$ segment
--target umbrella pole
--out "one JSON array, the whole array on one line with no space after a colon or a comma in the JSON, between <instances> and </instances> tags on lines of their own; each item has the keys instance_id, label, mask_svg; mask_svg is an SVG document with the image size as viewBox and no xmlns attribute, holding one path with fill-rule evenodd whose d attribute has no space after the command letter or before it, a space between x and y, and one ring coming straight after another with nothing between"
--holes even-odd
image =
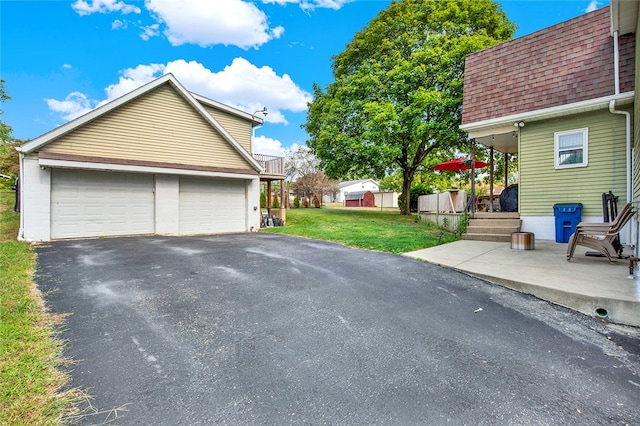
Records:
<instances>
[{"instance_id":1,"label":"umbrella pole","mask_svg":"<svg viewBox=\"0 0 640 426\"><path fill-rule=\"evenodd\" d=\"M471 218L474 218L475 210L475 139L471 139Z\"/></svg>"}]
</instances>

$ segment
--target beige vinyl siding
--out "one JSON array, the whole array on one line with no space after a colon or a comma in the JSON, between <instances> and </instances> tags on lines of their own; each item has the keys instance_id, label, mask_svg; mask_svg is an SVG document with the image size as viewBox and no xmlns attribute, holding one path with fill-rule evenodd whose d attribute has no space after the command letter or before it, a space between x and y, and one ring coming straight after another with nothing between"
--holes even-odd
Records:
<instances>
[{"instance_id":1,"label":"beige vinyl siding","mask_svg":"<svg viewBox=\"0 0 640 426\"><path fill-rule=\"evenodd\" d=\"M244 158L184 99L168 83L150 92L101 116L95 120L48 144L41 151L48 152L119 159L164 162L192 165L237 168L251 168Z\"/></svg>"},{"instance_id":2,"label":"beige vinyl siding","mask_svg":"<svg viewBox=\"0 0 640 426\"><path fill-rule=\"evenodd\" d=\"M538 123L527 123L521 134L519 159L520 157L519 210L522 216L554 216L554 203L583 203L583 216L602 216L601 193L610 191L619 196L622 203L626 198L625 119L623 115L614 115L605 110L596 112L551 120ZM588 127L588 166L555 170L554 165L554 132L572 130Z\"/></svg>"},{"instance_id":3,"label":"beige vinyl siding","mask_svg":"<svg viewBox=\"0 0 640 426\"><path fill-rule=\"evenodd\" d=\"M251 141L252 131L251 122L229 113L228 112L219 110L207 105L204 106L210 114L231 134L234 139L250 153L252 153Z\"/></svg>"}]
</instances>

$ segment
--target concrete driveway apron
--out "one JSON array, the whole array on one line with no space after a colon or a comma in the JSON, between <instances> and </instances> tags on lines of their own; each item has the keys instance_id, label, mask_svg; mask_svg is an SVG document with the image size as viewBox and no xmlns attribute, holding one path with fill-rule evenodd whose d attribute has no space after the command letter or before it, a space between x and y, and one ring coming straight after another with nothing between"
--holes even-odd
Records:
<instances>
[{"instance_id":1,"label":"concrete driveway apron","mask_svg":"<svg viewBox=\"0 0 640 426\"><path fill-rule=\"evenodd\" d=\"M113 420L122 425L278 424L640 424L640 349L632 330L615 328L599 321L453 271L400 256L348 248L335 244L268 234L241 234L190 238L138 237L55 242L37 247L38 261L37 282L51 311L70 314L62 337L68 340L67 355L78 361L72 371L73 385L88 389L94 399L79 424L98 424Z\"/></svg>"}]
</instances>

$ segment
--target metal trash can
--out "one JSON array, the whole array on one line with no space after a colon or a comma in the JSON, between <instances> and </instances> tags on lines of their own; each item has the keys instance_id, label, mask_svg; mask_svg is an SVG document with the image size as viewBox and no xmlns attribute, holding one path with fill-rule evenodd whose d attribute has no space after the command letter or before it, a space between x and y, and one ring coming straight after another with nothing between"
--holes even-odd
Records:
<instances>
[{"instance_id":1,"label":"metal trash can","mask_svg":"<svg viewBox=\"0 0 640 426\"><path fill-rule=\"evenodd\" d=\"M558 203L554 205L555 229L555 241L558 243L568 243L570 237L574 232L579 222L580 224L582 213L582 203Z\"/></svg>"}]
</instances>

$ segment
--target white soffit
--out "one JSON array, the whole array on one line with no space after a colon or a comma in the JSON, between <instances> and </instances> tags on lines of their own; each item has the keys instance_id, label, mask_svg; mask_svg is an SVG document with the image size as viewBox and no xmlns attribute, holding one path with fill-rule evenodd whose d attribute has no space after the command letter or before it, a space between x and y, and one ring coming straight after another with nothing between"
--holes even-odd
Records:
<instances>
[{"instance_id":1,"label":"white soffit","mask_svg":"<svg viewBox=\"0 0 640 426\"><path fill-rule=\"evenodd\" d=\"M632 33L636 31L638 12L638 8L639 2L634 0L612 0L610 5L611 15L611 32L612 34L617 31L621 35Z\"/></svg>"},{"instance_id":2,"label":"white soffit","mask_svg":"<svg viewBox=\"0 0 640 426\"><path fill-rule=\"evenodd\" d=\"M505 153L518 153L518 130L514 127L505 132L481 136L469 136L474 138L476 142L487 147L492 147L496 150Z\"/></svg>"},{"instance_id":3,"label":"white soffit","mask_svg":"<svg viewBox=\"0 0 640 426\"><path fill-rule=\"evenodd\" d=\"M518 130L512 123L510 126L504 126L482 129L475 131L468 131L469 138L481 138L498 134L511 133Z\"/></svg>"}]
</instances>

